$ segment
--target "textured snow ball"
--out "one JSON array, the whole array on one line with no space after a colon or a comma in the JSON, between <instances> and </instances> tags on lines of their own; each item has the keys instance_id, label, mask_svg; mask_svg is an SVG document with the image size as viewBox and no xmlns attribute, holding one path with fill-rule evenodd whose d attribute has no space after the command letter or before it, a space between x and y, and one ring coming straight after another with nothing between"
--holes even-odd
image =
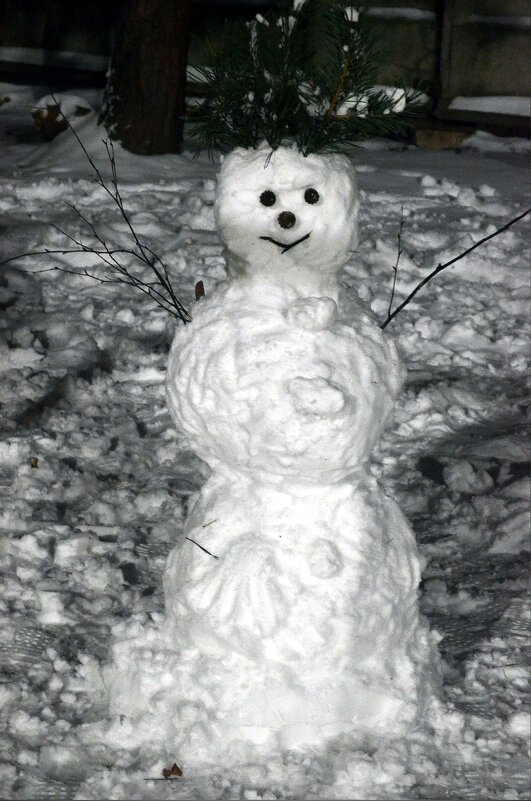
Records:
<instances>
[{"instance_id":1,"label":"textured snow ball","mask_svg":"<svg viewBox=\"0 0 531 801\"><path fill-rule=\"evenodd\" d=\"M527 712L519 712L512 715L509 722L509 733L514 736L520 737L527 740L529 737L531 730L531 715Z\"/></svg>"},{"instance_id":2,"label":"textured snow ball","mask_svg":"<svg viewBox=\"0 0 531 801\"><path fill-rule=\"evenodd\" d=\"M333 414L342 410L347 402L347 398L340 386L335 386L327 380L321 377L311 378L297 377L288 382L287 389L292 398L295 410L302 414L308 413L319 415Z\"/></svg>"},{"instance_id":3,"label":"textured snow ball","mask_svg":"<svg viewBox=\"0 0 531 801\"><path fill-rule=\"evenodd\" d=\"M293 326L315 331L322 330L327 327L337 319L338 312L337 305L332 298L324 297L311 297L302 299L291 304L286 312L286 318Z\"/></svg>"},{"instance_id":4,"label":"textured snow ball","mask_svg":"<svg viewBox=\"0 0 531 801\"><path fill-rule=\"evenodd\" d=\"M236 149L225 158L219 176L215 211L218 228L227 250L228 269L233 274L271 274L298 266L319 272L334 273L345 263L358 241L357 218L359 203L355 170L348 158L342 155L303 155L294 148L281 147L274 151L265 145L256 150Z\"/></svg>"},{"instance_id":5,"label":"textured snow ball","mask_svg":"<svg viewBox=\"0 0 531 801\"><path fill-rule=\"evenodd\" d=\"M387 420L403 378L403 371L391 340L386 338L361 306L354 307L355 318L347 325L336 319L337 307L329 298L295 298L285 288L256 281L233 282L197 306L193 322L177 331L169 359L167 387L169 406L177 427L187 436L190 447L214 468L251 471L256 476L278 481L287 476L303 481L336 481L350 474L366 461Z\"/></svg>"},{"instance_id":6,"label":"textured snow ball","mask_svg":"<svg viewBox=\"0 0 531 801\"><path fill-rule=\"evenodd\" d=\"M308 564L312 575L316 577L324 579L333 577L341 572L343 568L343 558L339 549L330 539L317 539L310 545L308 556Z\"/></svg>"}]
</instances>

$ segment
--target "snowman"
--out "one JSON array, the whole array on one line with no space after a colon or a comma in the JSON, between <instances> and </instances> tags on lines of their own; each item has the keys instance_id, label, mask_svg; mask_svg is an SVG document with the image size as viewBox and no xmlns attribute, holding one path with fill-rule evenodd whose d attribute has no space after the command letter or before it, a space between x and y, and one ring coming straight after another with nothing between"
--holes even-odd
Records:
<instances>
[{"instance_id":1,"label":"snowman","mask_svg":"<svg viewBox=\"0 0 531 801\"><path fill-rule=\"evenodd\" d=\"M188 446L210 466L210 476L194 501L183 532L168 558L164 575L165 616L149 626L132 620L116 637L105 680L114 717L106 734L107 742L177 759L188 775L224 765L265 764L295 750L323 752L343 737L371 749L420 727L436 709L437 659L433 641L418 611L419 559L413 533L395 502L385 494L367 469L370 453L385 426L406 374L394 345L358 298L340 289L338 273L356 247L359 198L355 170L346 155L302 155L294 146L272 149L266 144L254 149L236 149L225 157L219 174L215 213L227 260L227 280L195 305L192 323L177 329L167 365L167 399L173 421Z\"/></svg>"},{"instance_id":2,"label":"snowman","mask_svg":"<svg viewBox=\"0 0 531 801\"><path fill-rule=\"evenodd\" d=\"M397 506L368 474L367 460L389 417L405 376L395 347L359 300L340 293L338 271L357 245L358 193L355 172L348 158L341 155L301 155L297 148L261 146L253 150L236 149L225 158L220 171L215 213L227 256L228 280L195 306L192 323L177 330L168 363L167 398L174 423L191 447L212 469L190 512L183 535L169 556L164 577L166 656L146 657L127 689L127 712L142 694L141 670L163 677L162 705L150 697L151 711L182 762L224 764L292 749L323 748L345 733L369 743L402 736L421 722L433 696L434 667L433 648L418 609L419 561L413 533ZM169 657L168 640L176 645Z\"/></svg>"}]
</instances>

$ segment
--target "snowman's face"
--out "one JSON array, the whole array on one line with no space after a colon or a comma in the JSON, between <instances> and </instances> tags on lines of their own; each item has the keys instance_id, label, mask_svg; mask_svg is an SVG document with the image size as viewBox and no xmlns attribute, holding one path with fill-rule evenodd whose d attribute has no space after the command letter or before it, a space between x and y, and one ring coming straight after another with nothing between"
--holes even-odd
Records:
<instances>
[{"instance_id":1,"label":"snowman's face","mask_svg":"<svg viewBox=\"0 0 531 801\"><path fill-rule=\"evenodd\" d=\"M256 150L236 150L225 159L219 177L216 211L218 227L229 256L229 271L245 274L265 274L269 269L295 266L332 274L346 262L358 241L357 219L359 202L355 172L347 157L336 155L323 156L315 155L303 156L295 149L282 147L272 152L267 146Z\"/></svg>"}]
</instances>

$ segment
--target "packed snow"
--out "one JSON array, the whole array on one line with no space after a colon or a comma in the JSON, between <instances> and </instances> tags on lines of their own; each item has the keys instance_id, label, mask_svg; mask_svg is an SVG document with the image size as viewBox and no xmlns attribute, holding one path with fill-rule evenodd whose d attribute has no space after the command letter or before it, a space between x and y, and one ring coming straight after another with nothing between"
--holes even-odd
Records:
<instances>
[{"instance_id":1,"label":"packed snow","mask_svg":"<svg viewBox=\"0 0 531 801\"><path fill-rule=\"evenodd\" d=\"M189 450L190 444L207 460L220 457L198 428L188 443L174 427L164 394L168 357L178 322L137 292L49 268L98 270L90 254L34 256L2 266L0 366L3 439L0 443L0 525L3 532L0 651L3 660L1 793L5 798L478 798L521 799L529 796L529 707L527 698L529 477L526 431L529 279L525 220L435 278L384 332L397 347L409 373L388 428L371 455L366 493L375 508L403 511L414 529L424 565L420 601L444 664L442 706L429 725L399 739L362 742L347 731L326 749L286 747L272 760L251 759L241 770L220 758L200 770L159 732L147 748L141 729L149 714L135 723L109 708L109 681L119 648L127 660L136 641L145 650L130 672L141 683L162 679L151 713L166 727L176 673L180 670L190 694L181 707L183 726L191 727L202 695L201 676L173 657L190 631L166 627L161 583L168 554L183 537L185 521L200 488L221 507L229 494L241 503L241 514L231 511L234 537L246 526L249 471L229 483ZM341 271L336 313L332 303L296 301L285 316L272 309L267 322L295 336L293 359L305 366L299 330L310 342L359 307L355 292L380 321L387 315L400 229L401 250L394 303L398 303L427 272L496 229L530 205L525 176L527 142L476 134L459 151L431 152L375 139L350 155L360 186L360 242ZM223 246L213 218L217 165L185 155L141 158L117 149L117 169L130 218L141 237L168 265L177 294L198 321L219 320L227 303L242 309L234 333L245 346L236 354L211 344L217 360L242 358L250 371L258 369L252 353L260 322L245 309L237 281L228 289ZM3 228L3 259L27 251L68 248L65 238L53 225L90 241L90 230L65 202L74 203L105 240L122 246L128 231L68 130L46 145L35 141L30 108L45 91L2 85L0 95L11 98L0 107ZM109 173L94 114L76 127L99 167ZM294 397L342 414L339 395L319 385L315 394L294 383ZM306 490L283 515L315 525L316 494ZM332 534L309 565L318 573L338 569ZM241 589L265 612L264 594L240 585L228 574L224 602ZM192 363L173 375L208 396L208 382L198 382ZM265 352L266 369L275 380L292 369ZM204 520L200 531L216 555L216 522ZM294 541L286 542L286 564L293 578L299 555ZM267 562L268 554L249 544L242 558ZM253 443L237 442L229 430L225 447L247 452ZM280 511L279 487L271 486L266 502ZM184 775L166 780L161 773L176 761ZM203 280L207 300L194 303L194 285ZM137 703L143 688L131 683L129 704ZM244 408L261 419L261 397ZM348 337L343 358L331 368L348 370ZM215 402L207 419L219 438ZM193 324L179 329L177 338L193 338ZM212 559L190 542L190 556ZM258 425L249 429L255 436L272 436ZM191 669L200 665L201 655L189 653ZM267 519L267 508L257 505L252 514ZM274 576L260 587L274 593ZM275 625L274 611L261 622Z\"/></svg>"}]
</instances>

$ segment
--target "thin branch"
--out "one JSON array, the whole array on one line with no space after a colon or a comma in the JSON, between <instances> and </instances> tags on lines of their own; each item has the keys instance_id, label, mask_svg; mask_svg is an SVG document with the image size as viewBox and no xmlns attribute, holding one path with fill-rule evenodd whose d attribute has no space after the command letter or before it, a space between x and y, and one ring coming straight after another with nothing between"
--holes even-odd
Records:
<instances>
[{"instance_id":1,"label":"thin branch","mask_svg":"<svg viewBox=\"0 0 531 801\"><path fill-rule=\"evenodd\" d=\"M214 559L219 560L219 556L213 554L204 547L194 540L188 537L185 537L185 539L191 542L201 549L204 552L209 555L213 557Z\"/></svg>"},{"instance_id":2,"label":"thin branch","mask_svg":"<svg viewBox=\"0 0 531 801\"><path fill-rule=\"evenodd\" d=\"M403 214L404 208L402 204L401 209L400 222L398 236L398 249L397 258L395 264L393 268L394 273L390 300L388 308L388 316L390 316L392 311L392 306L395 294L399 262L402 254L401 243L402 232L403 230L404 218Z\"/></svg>"},{"instance_id":3,"label":"thin branch","mask_svg":"<svg viewBox=\"0 0 531 801\"><path fill-rule=\"evenodd\" d=\"M92 253L98 257L109 270L118 272L120 276L113 279L99 279L86 271L82 272L71 271L57 266L51 269L94 278L103 283L123 283L139 289L146 294L165 310L180 318L183 323L190 322L192 318L186 309L176 296L166 266L158 256L146 245L139 238L126 211L118 182L114 146L111 140L103 140L111 170L111 181L112 189L108 186L99 169L77 132L60 108L60 103L53 94L51 96L58 108L58 113L63 119L67 127L75 138L95 174L95 182L106 192L116 205L128 229L133 241L133 247L128 249L111 249L100 235L92 222L79 211L75 204L66 203L89 228L93 236L101 246L101 250L86 244L52 223L54 228L77 247L71 249L34 251L18 255L0 262L0 266L21 258L59 253L63 255L71 253ZM157 282L145 282L132 274L115 258L115 254L129 254L149 268L157 278ZM157 284L161 289L156 289Z\"/></svg>"},{"instance_id":4,"label":"thin branch","mask_svg":"<svg viewBox=\"0 0 531 801\"><path fill-rule=\"evenodd\" d=\"M79 252L92 253L98 256L105 265L111 269L115 269L124 275L129 275L126 268L121 265L119 261L115 258L114 253L118 253L126 255L129 254L139 258L135 251L127 249L110 250L107 244L96 234L96 238L102 245L104 249L100 251L76 238L53 223L51 223L52 227L76 245L78 250L73 249L71 252ZM75 206L71 207L77 212ZM110 261L105 257L109 257ZM134 278L134 276L129 277Z\"/></svg>"},{"instance_id":5,"label":"thin branch","mask_svg":"<svg viewBox=\"0 0 531 801\"><path fill-rule=\"evenodd\" d=\"M114 146L111 140L102 140L107 152L111 167L112 175L111 181L115 189L115 194L107 190L116 203L125 222L136 244L139 248L143 258L147 262L149 261L145 251L144 246L139 239L125 210L118 183Z\"/></svg>"},{"instance_id":6,"label":"thin branch","mask_svg":"<svg viewBox=\"0 0 531 801\"><path fill-rule=\"evenodd\" d=\"M34 274L56 271L78 276L90 278L102 284L106 283L123 284L138 289L148 296L167 312L176 316L175 308L155 287L160 286L159 282L145 282L130 273L118 263L110 265L104 257L116 253L138 255L133 251L122 249L118 249L106 251L98 251L82 243L78 248L58 249L46 249L42 251L34 251L14 256L0 262L0 267L19 259L30 257L54 255L67 255L81 253L90 253L96 256L110 269L114 271L119 270L115 277L101 277L88 272L85 267L80 271L57 265L40 270L35 270ZM72 241L75 241L71 236Z\"/></svg>"},{"instance_id":7,"label":"thin branch","mask_svg":"<svg viewBox=\"0 0 531 801\"><path fill-rule=\"evenodd\" d=\"M175 314L175 311L162 295L150 284L141 281L128 273L125 273L123 277L119 275L112 277L102 277L91 273L85 268L79 271L63 267L55 266L36 272L47 272L56 271L81 277L87 277L101 284L123 284L137 289L148 296L162 308L171 314ZM77 251L68 251L72 253Z\"/></svg>"},{"instance_id":8,"label":"thin branch","mask_svg":"<svg viewBox=\"0 0 531 801\"><path fill-rule=\"evenodd\" d=\"M392 313L388 314L387 319L379 326L382 330L405 308L422 288L434 277L448 267L465 257L481 245L493 238L499 235L521 220L531 212L531 207L519 215L491 234L481 239L466 250L444 264L440 264L418 284L406 298Z\"/></svg>"},{"instance_id":9,"label":"thin branch","mask_svg":"<svg viewBox=\"0 0 531 801\"><path fill-rule=\"evenodd\" d=\"M127 251L118 249L106 251L98 251L94 249L85 246L75 249L70 248L66 249L46 249L39 251L33 251L27 252L10 257L0 262L0 266L25 258L34 256L36 257L50 255L67 255L73 253L86 253L90 252L99 257L103 254L126 253ZM41 270L37 272L44 272L62 268L53 267L48 270Z\"/></svg>"},{"instance_id":10,"label":"thin branch","mask_svg":"<svg viewBox=\"0 0 531 801\"><path fill-rule=\"evenodd\" d=\"M141 254L141 258L155 273L161 284L168 293L177 311L178 315L185 324L192 319L186 309L176 297L168 275L167 269L159 257L155 254L140 241L125 210L122 197L119 189L114 148L112 140L103 140L107 153L111 167L112 175L112 183L115 189L114 195L105 187L117 205L124 220ZM159 263L162 267L164 275L155 267L155 261ZM152 260L147 256L148 252L152 256Z\"/></svg>"},{"instance_id":11,"label":"thin branch","mask_svg":"<svg viewBox=\"0 0 531 801\"><path fill-rule=\"evenodd\" d=\"M134 252L126 249L111 250L101 238L97 237L104 249L100 251L90 245L85 244L83 241L79 240L52 222L51 225L55 230L77 246L77 248L69 249L64 253L74 253L78 252L91 253L98 256L103 263L111 270L117 270L124 275L128 275L127 271L114 256L115 253L137 255Z\"/></svg>"},{"instance_id":12,"label":"thin branch","mask_svg":"<svg viewBox=\"0 0 531 801\"><path fill-rule=\"evenodd\" d=\"M67 201L63 202L76 213L79 217L90 229L94 237L103 247L107 249L107 245L105 241L100 236L92 222L80 212L76 205Z\"/></svg>"}]
</instances>

